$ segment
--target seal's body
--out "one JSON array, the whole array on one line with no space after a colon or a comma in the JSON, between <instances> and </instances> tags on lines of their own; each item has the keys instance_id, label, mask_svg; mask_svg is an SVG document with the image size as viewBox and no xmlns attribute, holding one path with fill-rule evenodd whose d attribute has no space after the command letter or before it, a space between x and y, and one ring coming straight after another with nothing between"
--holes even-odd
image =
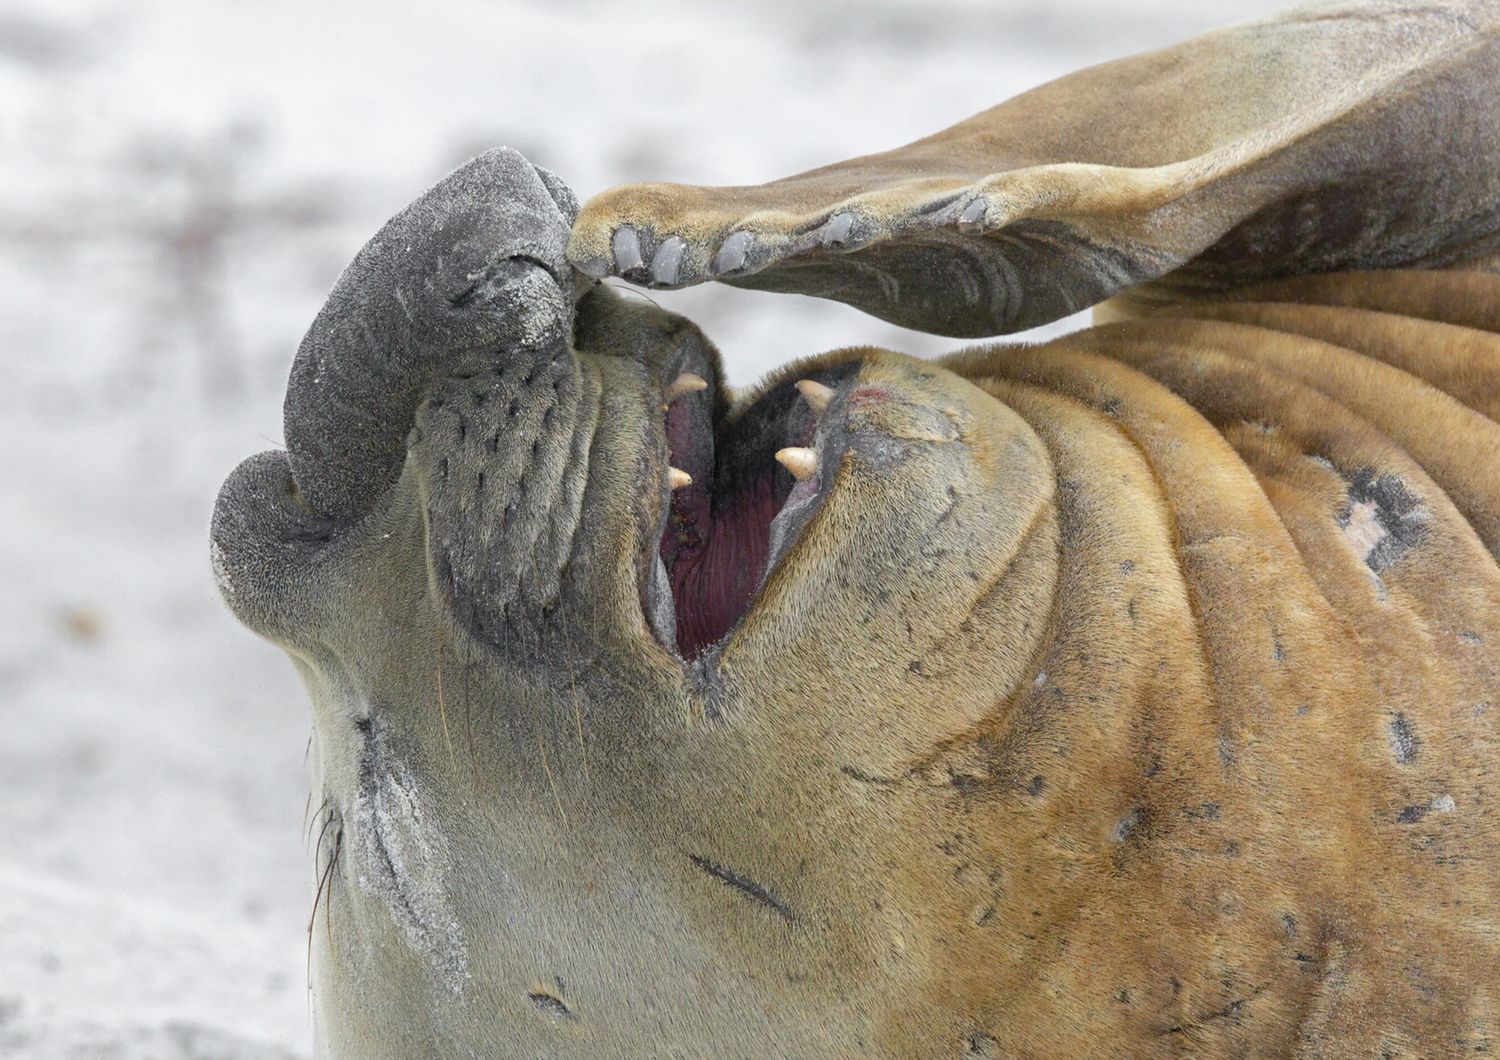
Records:
<instances>
[{"instance_id":1,"label":"seal's body","mask_svg":"<svg viewBox=\"0 0 1500 1060\"><path fill-rule=\"evenodd\" d=\"M356 258L302 345L287 398L287 451L247 460L223 487L213 530L219 584L240 618L290 651L313 692L318 835L313 953L319 1050L324 1056L771 1057L1443 1055L1494 1050L1500 1037L1500 295L1500 114L1494 5L1370 5L1255 25L1063 80L911 147L753 189L631 188L578 208L557 178L502 150L469 163L396 218ZM576 279L572 267L667 287L706 278L835 297L937 332L990 335L1102 299L1097 326L1041 346L981 345L934 364L863 348L802 361L737 399L720 384L717 355L689 322Z\"/></svg>"}]
</instances>

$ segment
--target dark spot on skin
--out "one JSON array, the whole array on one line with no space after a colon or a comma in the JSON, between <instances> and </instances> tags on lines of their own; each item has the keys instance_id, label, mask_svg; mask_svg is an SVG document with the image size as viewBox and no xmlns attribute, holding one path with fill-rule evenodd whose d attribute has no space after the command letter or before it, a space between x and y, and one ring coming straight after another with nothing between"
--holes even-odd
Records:
<instances>
[{"instance_id":1,"label":"dark spot on skin","mask_svg":"<svg viewBox=\"0 0 1500 1060\"><path fill-rule=\"evenodd\" d=\"M976 926L983 926L992 919L996 912L996 907L992 904L984 907L975 918L974 922Z\"/></svg>"},{"instance_id":2,"label":"dark spot on skin","mask_svg":"<svg viewBox=\"0 0 1500 1060\"><path fill-rule=\"evenodd\" d=\"M1139 824L1142 816L1139 808L1132 808L1116 825L1113 832L1113 837L1116 842L1123 842L1135 831Z\"/></svg>"},{"instance_id":3,"label":"dark spot on skin","mask_svg":"<svg viewBox=\"0 0 1500 1060\"><path fill-rule=\"evenodd\" d=\"M1219 1010L1209 1013L1202 1017L1204 1022L1221 1019L1238 1022L1244 1002L1243 998L1229 1003Z\"/></svg>"},{"instance_id":4,"label":"dark spot on skin","mask_svg":"<svg viewBox=\"0 0 1500 1060\"><path fill-rule=\"evenodd\" d=\"M708 859L689 853L688 858L695 867L766 906L789 923L795 922L794 913L786 903L774 894L754 881Z\"/></svg>"},{"instance_id":5,"label":"dark spot on skin","mask_svg":"<svg viewBox=\"0 0 1500 1060\"><path fill-rule=\"evenodd\" d=\"M975 1033L969 1036L967 1044L967 1055L983 1057L995 1055L993 1051L997 1043L993 1037L983 1033Z\"/></svg>"},{"instance_id":6,"label":"dark spot on skin","mask_svg":"<svg viewBox=\"0 0 1500 1060\"><path fill-rule=\"evenodd\" d=\"M950 784L962 795L973 795L981 789L981 783L979 779L969 774L953 774L950 778Z\"/></svg>"},{"instance_id":7,"label":"dark spot on skin","mask_svg":"<svg viewBox=\"0 0 1500 1060\"><path fill-rule=\"evenodd\" d=\"M1310 712L1310 708L1306 705L1301 705L1295 709L1295 715L1299 717L1305 716Z\"/></svg>"},{"instance_id":8,"label":"dark spot on skin","mask_svg":"<svg viewBox=\"0 0 1500 1060\"><path fill-rule=\"evenodd\" d=\"M1413 824L1422 820L1429 813L1429 807L1424 805L1409 805L1403 809L1396 815L1397 824Z\"/></svg>"},{"instance_id":9,"label":"dark spot on skin","mask_svg":"<svg viewBox=\"0 0 1500 1060\"><path fill-rule=\"evenodd\" d=\"M1122 573L1129 574L1134 570L1134 561L1127 559L1120 563L1119 568Z\"/></svg>"},{"instance_id":10,"label":"dark spot on skin","mask_svg":"<svg viewBox=\"0 0 1500 1060\"><path fill-rule=\"evenodd\" d=\"M1035 775L1030 781L1026 790L1029 795L1033 797L1040 796L1046 788L1046 781L1044 777L1040 775Z\"/></svg>"},{"instance_id":11,"label":"dark spot on skin","mask_svg":"<svg viewBox=\"0 0 1500 1060\"><path fill-rule=\"evenodd\" d=\"M569 1021L576 1021L577 1017L563 1001L553 995L543 992L529 992L527 996L529 1001L543 1014L553 1018Z\"/></svg>"},{"instance_id":12,"label":"dark spot on skin","mask_svg":"<svg viewBox=\"0 0 1500 1060\"><path fill-rule=\"evenodd\" d=\"M1420 544L1425 537L1428 512L1400 478L1392 474L1377 475L1372 468L1361 468L1349 478L1348 502L1345 509L1334 518L1340 527L1350 527L1355 506L1372 505L1375 518L1384 534L1370 548L1364 560L1372 572L1379 573L1389 568L1407 551Z\"/></svg>"},{"instance_id":13,"label":"dark spot on skin","mask_svg":"<svg viewBox=\"0 0 1500 1060\"><path fill-rule=\"evenodd\" d=\"M1169 983L1174 997L1179 995L1182 987L1180 980L1174 976L1169 977Z\"/></svg>"},{"instance_id":14,"label":"dark spot on skin","mask_svg":"<svg viewBox=\"0 0 1500 1060\"><path fill-rule=\"evenodd\" d=\"M1234 754L1232 744L1227 736L1221 736L1219 742L1219 757L1222 765L1229 766L1234 763Z\"/></svg>"},{"instance_id":15,"label":"dark spot on skin","mask_svg":"<svg viewBox=\"0 0 1500 1060\"><path fill-rule=\"evenodd\" d=\"M1284 933L1288 937L1297 937L1297 922L1295 916L1290 913L1284 913L1281 917L1281 922Z\"/></svg>"},{"instance_id":16,"label":"dark spot on skin","mask_svg":"<svg viewBox=\"0 0 1500 1060\"><path fill-rule=\"evenodd\" d=\"M1131 996L1129 990L1123 989L1114 995L1114 1000L1122 1004L1129 1005L1131 1002Z\"/></svg>"},{"instance_id":17,"label":"dark spot on skin","mask_svg":"<svg viewBox=\"0 0 1500 1060\"><path fill-rule=\"evenodd\" d=\"M1212 802L1207 802L1194 807L1185 807L1184 812L1190 819L1217 820L1219 816L1219 804Z\"/></svg>"},{"instance_id":18,"label":"dark spot on skin","mask_svg":"<svg viewBox=\"0 0 1500 1060\"><path fill-rule=\"evenodd\" d=\"M1286 651L1279 638L1274 640L1272 654L1275 661L1279 663L1284 662L1286 658Z\"/></svg>"},{"instance_id":19,"label":"dark spot on skin","mask_svg":"<svg viewBox=\"0 0 1500 1060\"><path fill-rule=\"evenodd\" d=\"M1479 636L1471 632L1462 632L1458 634L1459 640L1466 645L1475 646L1479 645L1483 642Z\"/></svg>"},{"instance_id":20,"label":"dark spot on skin","mask_svg":"<svg viewBox=\"0 0 1500 1060\"><path fill-rule=\"evenodd\" d=\"M1158 756L1153 755L1152 759L1143 774L1148 778L1152 778L1159 774L1162 768L1162 764Z\"/></svg>"},{"instance_id":21,"label":"dark spot on skin","mask_svg":"<svg viewBox=\"0 0 1500 1060\"><path fill-rule=\"evenodd\" d=\"M1101 406L1101 410L1107 415L1113 416L1117 414L1122 407L1122 402L1117 398L1112 398L1105 401Z\"/></svg>"},{"instance_id":22,"label":"dark spot on skin","mask_svg":"<svg viewBox=\"0 0 1500 1060\"><path fill-rule=\"evenodd\" d=\"M1404 713L1396 712L1389 724L1389 740L1395 760L1398 764L1405 765L1413 761L1419 746L1419 740L1411 723Z\"/></svg>"}]
</instances>

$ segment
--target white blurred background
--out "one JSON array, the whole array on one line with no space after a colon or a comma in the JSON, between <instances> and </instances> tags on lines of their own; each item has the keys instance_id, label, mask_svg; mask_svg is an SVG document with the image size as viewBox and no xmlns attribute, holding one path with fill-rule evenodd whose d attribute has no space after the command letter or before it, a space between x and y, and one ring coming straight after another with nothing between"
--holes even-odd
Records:
<instances>
[{"instance_id":1,"label":"white blurred background","mask_svg":"<svg viewBox=\"0 0 1500 1060\"><path fill-rule=\"evenodd\" d=\"M761 2L739 6L669 0L404 4L388 0L0 0L0 495L0 1056L260 1060L309 1054L304 938L312 887L302 836L307 708L288 662L235 624L218 600L207 565L207 525L218 483L242 456L280 444L282 386L297 340L344 263L387 216L464 158L504 143L560 174L582 198L627 180L751 183L909 141L1077 67L1156 46L1281 6L1261 0L1226 6L1171 0ZM828 302L703 287L652 298L695 319L719 345L738 384L796 355L861 341L927 354L958 345L905 332Z\"/></svg>"}]
</instances>

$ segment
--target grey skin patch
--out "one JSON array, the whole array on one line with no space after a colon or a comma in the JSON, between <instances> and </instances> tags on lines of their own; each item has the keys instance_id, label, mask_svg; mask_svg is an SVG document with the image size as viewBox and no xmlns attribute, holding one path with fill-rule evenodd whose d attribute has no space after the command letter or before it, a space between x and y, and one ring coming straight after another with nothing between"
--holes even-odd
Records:
<instances>
[{"instance_id":1,"label":"grey skin patch","mask_svg":"<svg viewBox=\"0 0 1500 1060\"><path fill-rule=\"evenodd\" d=\"M1115 842L1123 842L1135 831L1141 820L1141 811L1137 808L1133 808L1122 818L1115 825L1112 836Z\"/></svg>"},{"instance_id":2,"label":"grey skin patch","mask_svg":"<svg viewBox=\"0 0 1500 1060\"><path fill-rule=\"evenodd\" d=\"M1397 712L1391 719L1388 729L1388 738L1395 761L1402 765L1409 764L1417 754L1420 742L1410 721L1403 713Z\"/></svg>"},{"instance_id":3,"label":"grey skin patch","mask_svg":"<svg viewBox=\"0 0 1500 1060\"><path fill-rule=\"evenodd\" d=\"M1372 468L1361 468L1350 477L1346 507L1334 519L1343 530L1347 541L1373 573L1380 574L1394 564L1401 556L1424 541L1432 514L1396 475L1377 475Z\"/></svg>"},{"instance_id":4,"label":"grey skin patch","mask_svg":"<svg viewBox=\"0 0 1500 1060\"><path fill-rule=\"evenodd\" d=\"M359 725L367 741L360 757L358 794L348 815L354 842L356 880L361 890L383 903L412 948L421 956L440 986L455 995L460 995L469 976L467 945L444 886L451 864L443 837L425 812L429 802L421 783L393 749L384 725L375 717Z\"/></svg>"}]
</instances>

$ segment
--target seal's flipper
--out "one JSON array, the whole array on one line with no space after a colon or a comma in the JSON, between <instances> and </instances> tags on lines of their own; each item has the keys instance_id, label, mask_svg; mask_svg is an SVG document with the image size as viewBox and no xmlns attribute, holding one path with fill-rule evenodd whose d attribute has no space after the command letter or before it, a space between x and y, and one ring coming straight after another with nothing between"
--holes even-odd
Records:
<instances>
[{"instance_id":1,"label":"seal's flipper","mask_svg":"<svg viewBox=\"0 0 1500 1060\"><path fill-rule=\"evenodd\" d=\"M674 287L710 280L837 299L904 326L955 336L995 335L1045 323L1161 276L1167 289L1215 289L1284 275L1354 269L1450 266L1500 249L1500 5L1493 0L1443 0L1420 4L1386 1L1310 9L1213 33L1172 48L1095 67L1055 81L914 144L758 186L717 188L652 183L616 188L584 205L567 250L574 265L595 278L613 274L649 286Z\"/></svg>"}]
</instances>

